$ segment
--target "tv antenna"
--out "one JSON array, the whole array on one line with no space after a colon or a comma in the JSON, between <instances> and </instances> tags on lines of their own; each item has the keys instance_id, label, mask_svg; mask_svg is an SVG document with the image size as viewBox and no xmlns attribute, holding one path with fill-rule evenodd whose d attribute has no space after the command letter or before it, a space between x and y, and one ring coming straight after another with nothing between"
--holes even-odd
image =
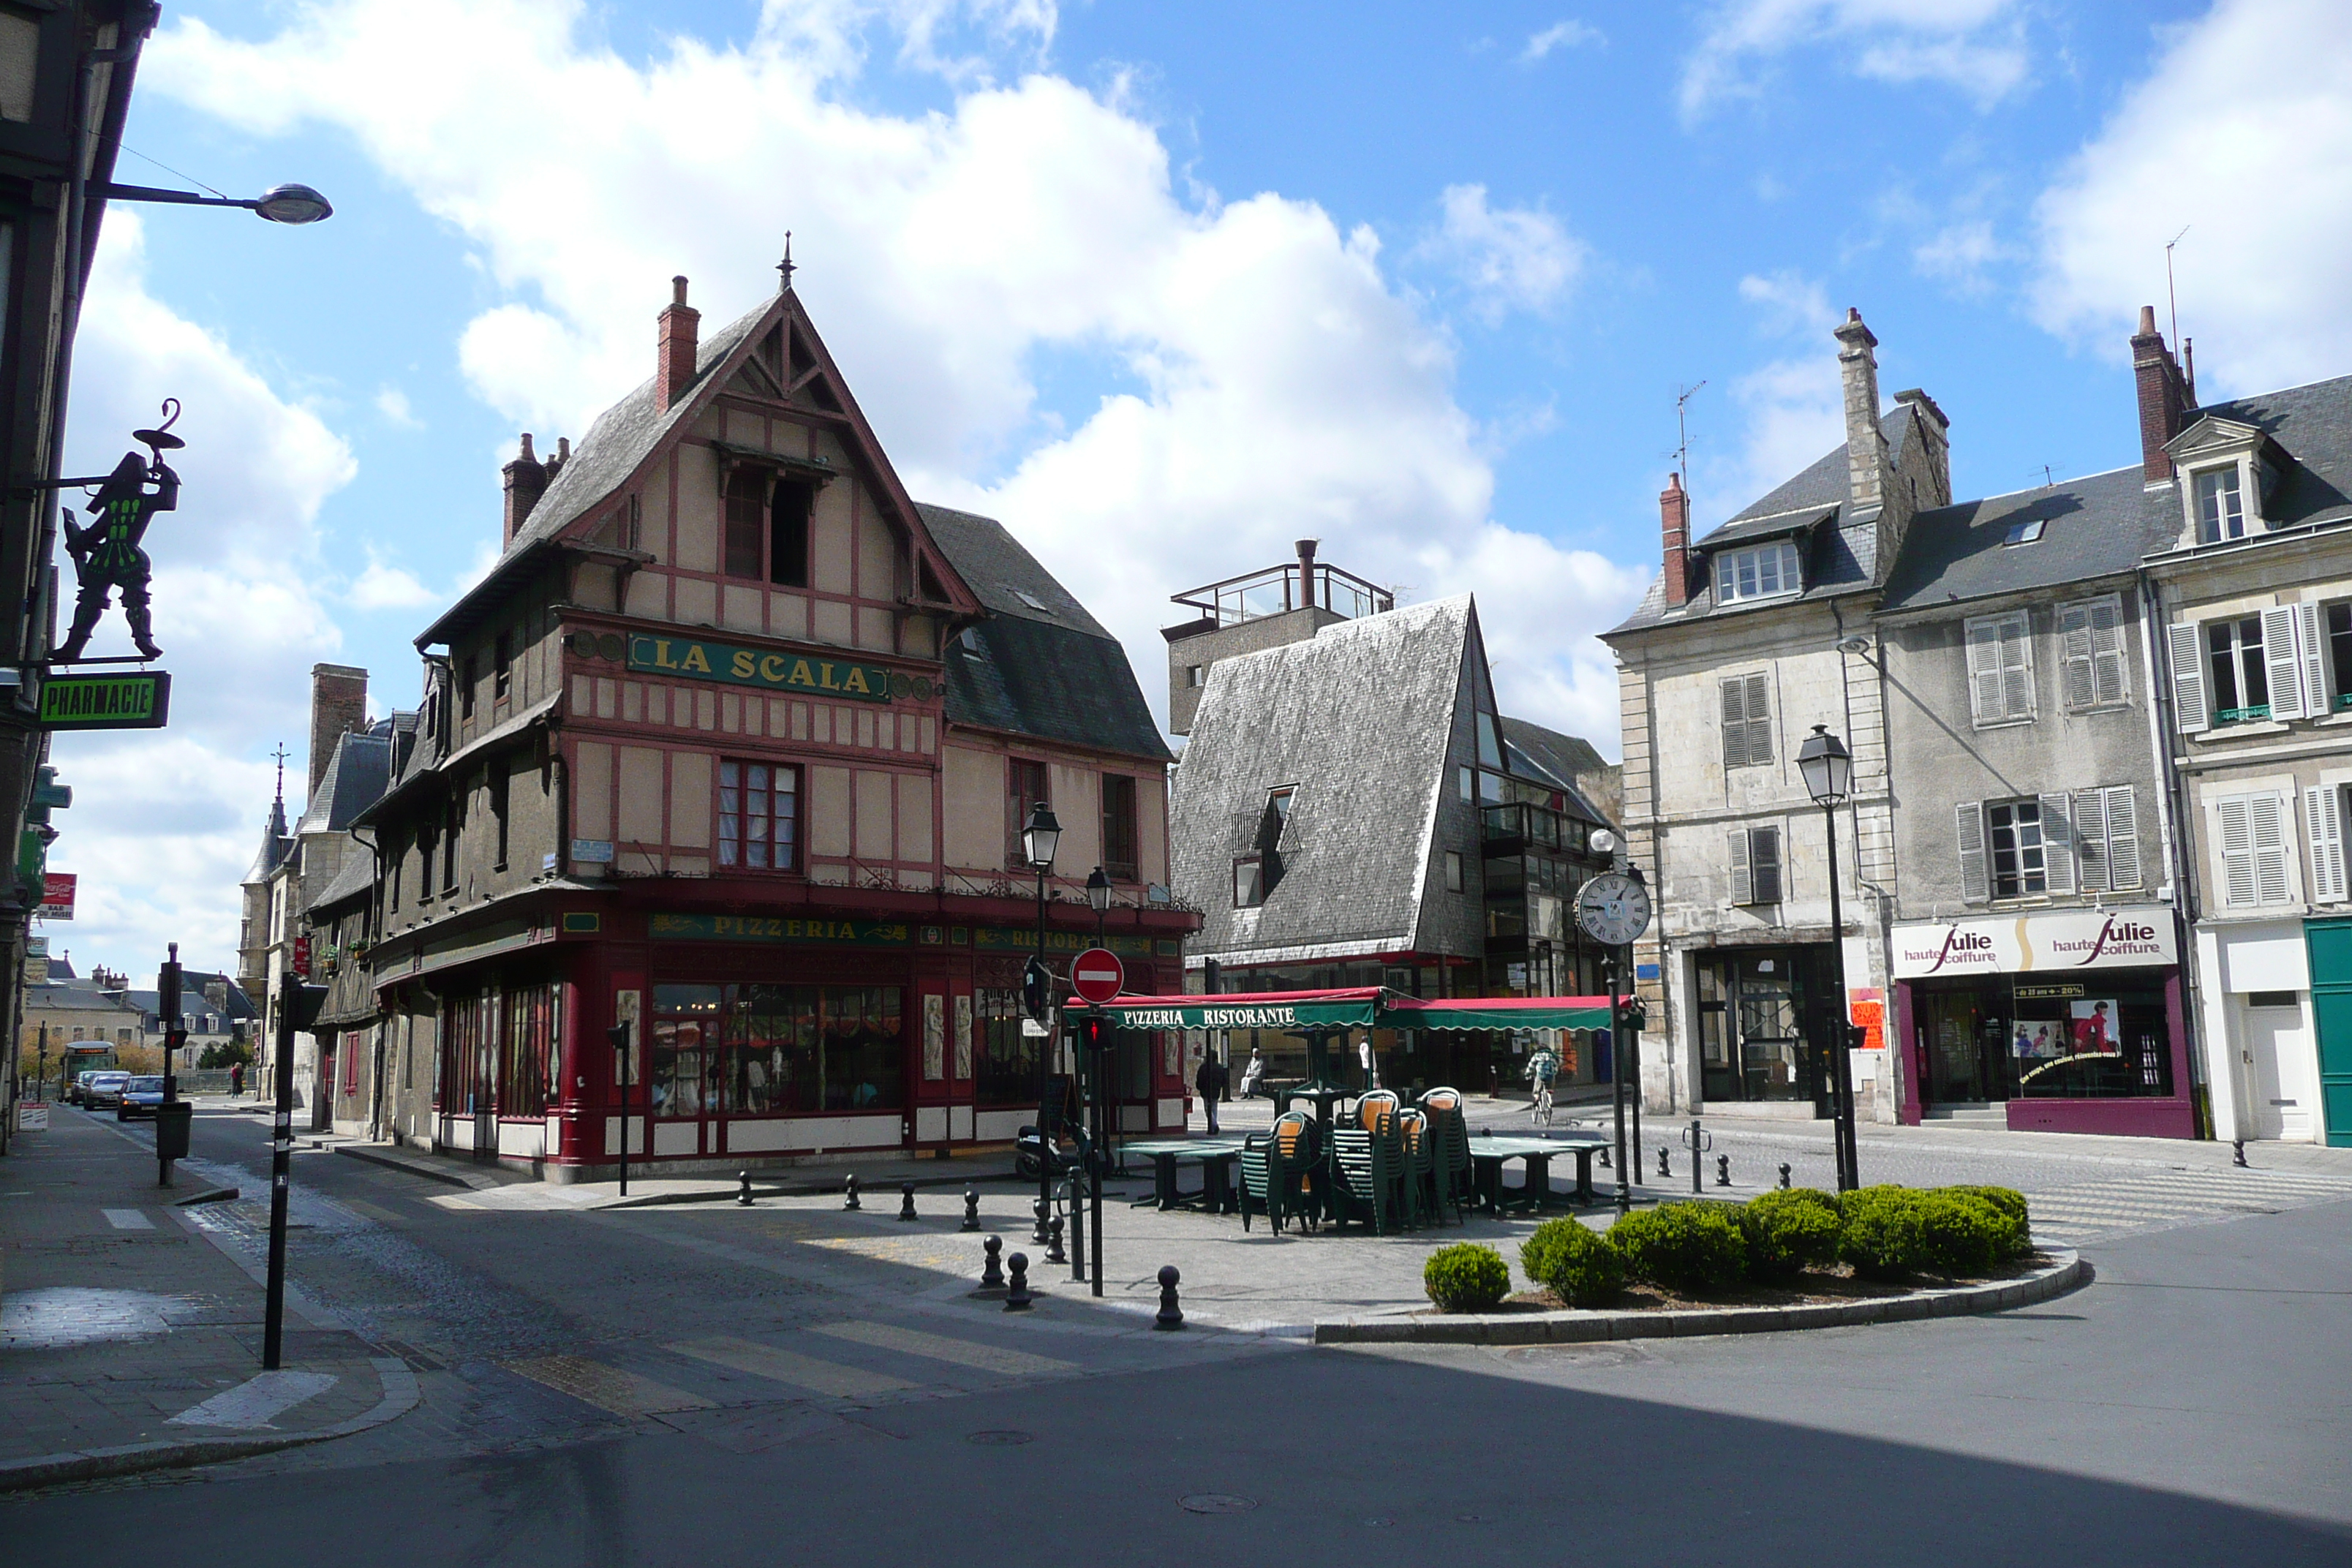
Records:
<instances>
[{"instance_id":1,"label":"tv antenna","mask_svg":"<svg viewBox=\"0 0 2352 1568\"><path fill-rule=\"evenodd\" d=\"M2168 306L2173 343L2178 346L2180 342L2178 321L2177 293L2174 284L2173 265L2173 250L2193 226L2186 226L2164 247L2167 272Z\"/></svg>"},{"instance_id":2,"label":"tv antenna","mask_svg":"<svg viewBox=\"0 0 2352 1568\"><path fill-rule=\"evenodd\" d=\"M1691 485L1687 458L1688 447L1686 415L1688 402L1708 383L1705 379L1685 388L1677 384L1676 409L1678 443L1675 454L1685 497L1690 492Z\"/></svg>"}]
</instances>

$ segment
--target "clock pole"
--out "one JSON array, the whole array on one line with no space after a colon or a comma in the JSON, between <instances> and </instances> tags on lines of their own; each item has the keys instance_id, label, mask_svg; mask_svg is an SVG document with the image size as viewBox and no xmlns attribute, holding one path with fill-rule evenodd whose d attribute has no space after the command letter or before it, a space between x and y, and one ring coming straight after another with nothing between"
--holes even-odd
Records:
<instances>
[{"instance_id":1,"label":"clock pole","mask_svg":"<svg viewBox=\"0 0 2352 1568\"><path fill-rule=\"evenodd\" d=\"M1626 1118L1626 1053L1620 1015L1620 971L1618 951L1612 944L1603 963L1609 991L1615 1145L1616 1205L1621 1215L1631 1210Z\"/></svg>"}]
</instances>

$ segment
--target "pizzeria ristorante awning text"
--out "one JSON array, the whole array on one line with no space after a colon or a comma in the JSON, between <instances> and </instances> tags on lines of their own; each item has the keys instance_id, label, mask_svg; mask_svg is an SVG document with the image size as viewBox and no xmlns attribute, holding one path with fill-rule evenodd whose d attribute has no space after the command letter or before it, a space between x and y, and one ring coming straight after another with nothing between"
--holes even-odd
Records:
<instances>
[{"instance_id":1,"label":"pizzeria ristorante awning text","mask_svg":"<svg viewBox=\"0 0 2352 1568\"><path fill-rule=\"evenodd\" d=\"M882 667L825 659L712 642L638 634L628 638L626 663L630 669L776 690L877 702L888 701L893 694L890 672Z\"/></svg>"}]
</instances>

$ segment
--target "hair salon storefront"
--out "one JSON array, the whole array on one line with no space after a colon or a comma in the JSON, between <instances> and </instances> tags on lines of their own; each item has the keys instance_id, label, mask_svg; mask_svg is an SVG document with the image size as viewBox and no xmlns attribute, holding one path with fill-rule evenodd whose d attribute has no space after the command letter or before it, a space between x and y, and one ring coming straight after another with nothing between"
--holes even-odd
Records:
<instances>
[{"instance_id":1,"label":"hair salon storefront","mask_svg":"<svg viewBox=\"0 0 2352 1568\"><path fill-rule=\"evenodd\" d=\"M1906 1056L1901 1121L1915 1124L1935 1108L2004 1106L2010 1130L2195 1137L2176 917L2167 905L1898 924L1892 932L1896 1029Z\"/></svg>"}]
</instances>

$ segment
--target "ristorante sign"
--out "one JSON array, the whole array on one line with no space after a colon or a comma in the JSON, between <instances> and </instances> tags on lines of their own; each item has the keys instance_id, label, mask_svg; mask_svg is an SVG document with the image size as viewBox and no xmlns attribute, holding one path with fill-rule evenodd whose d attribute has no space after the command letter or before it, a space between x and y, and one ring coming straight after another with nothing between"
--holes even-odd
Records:
<instances>
[{"instance_id":1,"label":"ristorante sign","mask_svg":"<svg viewBox=\"0 0 2352 1568\"><path fill-rule=\"evenodd\" d=\"M632 670L810 695L887 703L894 695L892 673L886 668L706 641L637 634L627 637L626 665ZM899 683L910 689L897 695L917 695L903 676ZM926 679L921 695L928 698L929 683Z\"/></svg>"},{"instance_id":2,"label":"ristorante sign","mask_svg":"<svg viewBox=\"0 0 2352 1568\"><path fill-rule=\"evenodd\" d=\"M2178 963L2173 910L2165 906L1986 918L1894 927L1892 972L1896 978L1914 979L1977 973L2021 973L2168 965Z\"/></svg>"}]
</instances>

